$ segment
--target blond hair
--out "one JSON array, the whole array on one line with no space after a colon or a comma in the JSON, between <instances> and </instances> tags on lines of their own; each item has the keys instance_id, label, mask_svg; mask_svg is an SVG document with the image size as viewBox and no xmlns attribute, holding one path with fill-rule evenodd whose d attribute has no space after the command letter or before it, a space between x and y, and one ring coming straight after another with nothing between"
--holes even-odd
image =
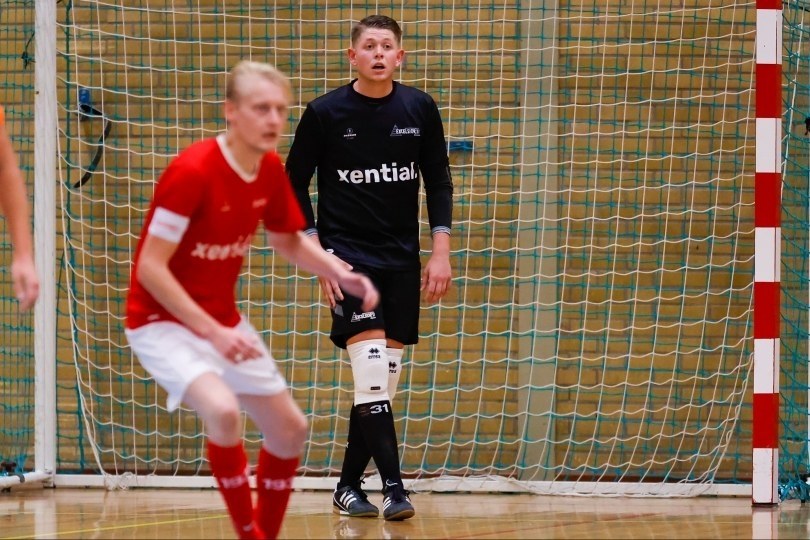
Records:
<instances>
[{"instance_id":1,"label":"blond hair","mask_svg":"<svg viewBox=\"0 0 810 540\"><path fill-rule=\"evenodd\" d=\"M289 100L291 101L293 96L291 85L287 76L282 72L273 66L267 63L246 60L242 60L235 65L228 74L226 86L226 99L233 101L237 101L239 97L238 87L240 78L245 75L256 74L283 89Z\"/></svg>"}]
</instances>

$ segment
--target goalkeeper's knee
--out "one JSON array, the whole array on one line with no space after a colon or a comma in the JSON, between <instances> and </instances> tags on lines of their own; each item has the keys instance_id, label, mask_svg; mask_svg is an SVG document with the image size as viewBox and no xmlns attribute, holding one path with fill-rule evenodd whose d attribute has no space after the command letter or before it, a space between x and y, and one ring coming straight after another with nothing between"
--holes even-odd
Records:
<instances>
[{"instance_id":1,"label":"goalkeeper's knee","mask_svg":"<svg viewBox=\"0 0 810 540\"><path fill-rule=\"evenodd\" d=\"M354 382L354 405L390 400L388 393L389 375L389 365L385 339L371 339L349 344L347 350L351 363Z\"/></svg>"}]
</instances>

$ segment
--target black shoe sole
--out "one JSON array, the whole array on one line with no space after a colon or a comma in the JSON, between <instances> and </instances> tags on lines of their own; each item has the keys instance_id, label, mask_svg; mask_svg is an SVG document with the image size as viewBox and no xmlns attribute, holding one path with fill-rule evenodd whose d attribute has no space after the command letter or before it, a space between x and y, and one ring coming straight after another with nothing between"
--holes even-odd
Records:
<instances>
[{"instance_id":1,"label":"black shoe sole","mask_svg":"<svg viewBox=\"0 0 810 540\"><path fill-rule=\"evenodd\" d=\"M384 519L387 521L400 521L411 518L415 515L415 511L412 507L411 509L405 509L395 514L389 516L385 516Z\"/></svg>"}]
</instances>

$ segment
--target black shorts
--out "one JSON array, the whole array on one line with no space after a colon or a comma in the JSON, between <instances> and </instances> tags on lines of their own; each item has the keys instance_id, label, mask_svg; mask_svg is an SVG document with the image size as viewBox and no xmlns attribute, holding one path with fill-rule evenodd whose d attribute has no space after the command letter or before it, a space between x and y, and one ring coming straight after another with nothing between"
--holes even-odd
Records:
<instances>
[{"instance_id":1,"label":"black shorts","mask_svg":"<svg viewBox=\"0 0 810 540\"><path fill-rule=\"evenodd\" d=\"M418 340L418 328L420 305L421 269L397 270L374 269L354 265L353 270L369 277L378 289L380 296L380 303L374 311L364 312L361 307L361 299L344 293L344 300L337 303L336 308L332 310L332 326L330 338L337 347L345 349L349 338L361 332L376 329L384 329L386 337L408 345L416 344Z\"/></svg>"}]
</instances>

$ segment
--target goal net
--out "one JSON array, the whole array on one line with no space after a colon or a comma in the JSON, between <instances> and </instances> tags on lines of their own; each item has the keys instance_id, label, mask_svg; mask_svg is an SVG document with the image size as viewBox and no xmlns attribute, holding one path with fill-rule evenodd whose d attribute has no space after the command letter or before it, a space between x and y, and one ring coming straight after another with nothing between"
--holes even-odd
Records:
<instances>
[{"instance_id":1,"label":"goal net","mask_svg":"<svg viewBox=\"0 0 810 540\"><path fill-rule=\"evenodd\" d=\"M404 373L394 405L403 474L413 487L427 489L491 489L580 494L694 495L751 484L754 226L754 84L756 5L732 0L701 0L676 4L651 1L585 3L565 1L250 3L227 0L168 1L76 0L57 5L57 88L59 125L59 269L57 365L57 473L101 477L108 483L148 482L187 486L209 478L202 424L190 410L165 411L165 395L138 365L123 336L123 314L133 252L157 177L170 159L189 143L225 130L221 112L226 71L242 57L273 63L290 75L296 94L287 135L279 151L285 157L297 121L310 99L352 80L345 52L352 23L373 12L388 13L403 24L406 59L398 79L432 94L444 120L454 182L453 289L440 305L423 305L419 344L406 354ZM348 359L328 340L329 318L315 279L278 259L258 235L238 285L240 308L262 332L311 424L298 478L306 486L332 487L341 464L353 387ZM806 334L807 140L799 135L794 178L797 194L795 265L790 262L798 304L784 314ZM790 360L806 371L783 368L797 374L791 434L795 478L807 473L806 336ZM254 457L260 443L256 429L245 419L246 445Z\"/></svg>"}]
</instances>

